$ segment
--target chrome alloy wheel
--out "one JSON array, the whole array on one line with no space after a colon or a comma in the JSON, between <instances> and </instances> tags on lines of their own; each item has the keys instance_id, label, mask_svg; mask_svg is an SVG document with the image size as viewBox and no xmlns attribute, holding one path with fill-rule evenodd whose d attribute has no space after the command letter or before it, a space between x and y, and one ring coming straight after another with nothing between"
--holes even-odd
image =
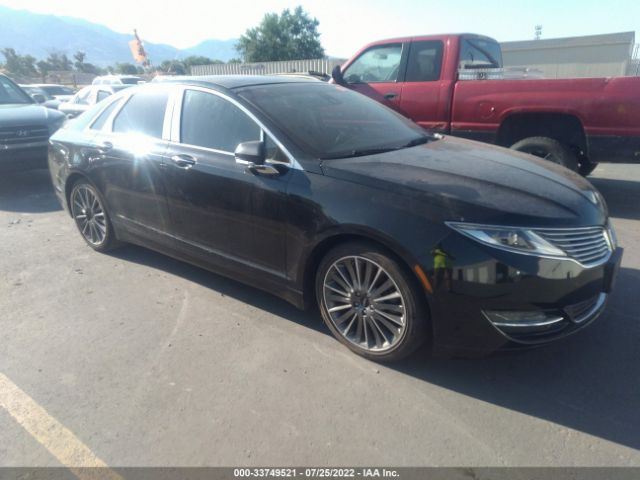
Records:
<instances>
[{"instance_id":1,"label":"chrome alloy wheel","mask_svg":"<svg viewBox=\"0 0 640 480\"><path fill-rule=\"evenodd\" d=\"M403 336L406 326L405 301L398 286L391 276L381 266L369 259L359 256L346 256L335 261L327 271L323 283L323 301L331 321L337 330L347 341L363 349L374 352L384 352L394 347Z\"/></svg>"},{"instance_id":2,"label":"chrome alloy wheel","mask_svg":"<svg viewBox=\"0 0 640 480\"><path fill-rule=\"evenodd\" d=\"M87 186L81 185L74 189L71 201L72 214L81 233L88 242L95 246L99 246L104 243L106 236L107 228L104 210L99 199L94 191Z\"/></svg>"}]
</instances>

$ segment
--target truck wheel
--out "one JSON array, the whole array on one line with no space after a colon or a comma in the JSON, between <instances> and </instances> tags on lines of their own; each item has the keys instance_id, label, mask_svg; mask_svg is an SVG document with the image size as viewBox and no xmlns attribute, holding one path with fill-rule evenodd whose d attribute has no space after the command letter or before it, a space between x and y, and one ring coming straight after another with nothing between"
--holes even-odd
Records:
<instances>
[{"instance_id":1,"label":"truck wheel","mask_svg":"<svg viewBox=\"0 0 640 480\"><path fill-rule=\"evenodd\" d=\"M577 155L568 148L558 141L554 139L546 137L530 137L519 141L511 146L512 149L533 155L558 164L577 172L579 167Z\"/></svg>"}]
</instances>

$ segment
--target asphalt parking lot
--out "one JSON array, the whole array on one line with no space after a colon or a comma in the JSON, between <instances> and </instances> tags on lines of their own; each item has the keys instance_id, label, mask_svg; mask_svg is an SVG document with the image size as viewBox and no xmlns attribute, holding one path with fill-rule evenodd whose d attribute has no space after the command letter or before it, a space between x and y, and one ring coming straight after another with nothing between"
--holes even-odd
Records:
<instances>
[{"instance_id":1,"label":"asphalt parking lot","mask_svg":"<svg viewBox=\"0 0 640 480\"><path fill-rule=\"evenodd\" d=\"M589 328L564 341L540 349L477 360L428 358L425 351L398 365L381 366L351 354L328 334L316 312L302 312L270 295L138 247L129 246L108 255L96 254L83 243L70 218L59 208L46 171L0 176L0 466L43 466L103 462L112 466L292 465L495 466L640 466L640 165L602 165L590 178L606 198L625 254L617 285L605 315Z\"/></svg>"}]
</instances>

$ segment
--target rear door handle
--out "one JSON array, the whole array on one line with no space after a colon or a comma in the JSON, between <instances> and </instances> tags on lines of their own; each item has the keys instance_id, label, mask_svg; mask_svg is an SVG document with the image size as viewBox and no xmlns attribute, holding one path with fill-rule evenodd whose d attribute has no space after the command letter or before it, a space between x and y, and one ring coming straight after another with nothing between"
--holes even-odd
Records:
<instances>
[{"instance_id":1,"label":"rear door handle","mask_svg":"<svg viewBox=\"0 0 640 480\"><path fill-rule=\"evenodd\" d=\"M182 154L178 154L180 155L175 155L170 158L176 166L180 168L184 168L186 169L190 168L197 163L196 158L190 155Z\"/></svg>"},{"instance_id":2,"label":"rear door handle","mask_svg":"<svg viewBox=\"0 0 640 480\"><path fill-rule=\"evenodd\" d=\"M384 97L385 99L390 100L395 98L399 95L398 94L397 92L389 92L384 95Z\"/></svg>"}]
</instances>

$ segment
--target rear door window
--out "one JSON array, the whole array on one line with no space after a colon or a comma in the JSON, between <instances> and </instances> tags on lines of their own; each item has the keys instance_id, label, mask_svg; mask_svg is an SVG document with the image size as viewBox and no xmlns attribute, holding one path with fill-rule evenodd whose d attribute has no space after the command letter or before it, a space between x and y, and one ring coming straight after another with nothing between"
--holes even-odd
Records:
<instances>
[{"instance_id":1,"label":"rear door window","mask_svg":"<svg viewBox=\"0 0 640 480\"><path fill-rule=\"evenodd\" d=\"M168 91L164 90L150 90L146 91L141 91L133 95L115 118L113 124L113 132L128 133L136 133L158 138L162 137L165 112L169 95Z\"/></svg>"}]
</instances>

